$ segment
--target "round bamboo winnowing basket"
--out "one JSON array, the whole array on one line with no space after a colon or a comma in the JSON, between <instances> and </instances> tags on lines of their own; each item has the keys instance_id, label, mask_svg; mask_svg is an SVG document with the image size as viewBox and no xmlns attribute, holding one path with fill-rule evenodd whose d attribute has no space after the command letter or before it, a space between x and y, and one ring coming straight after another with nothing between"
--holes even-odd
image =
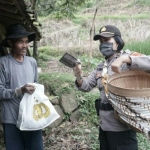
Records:
<instances>
[{"instance_id":1,"label":"round bamboo winnowing basket","mask_svg":"<svg viewBox=\"0 0 150 150\"><path fill-rule=\"evenodd\" d=\"M114 75L109 76L107 85L108 89L108 98L113 106L118 118L130 126L138 132L143 133L149 138L150 138L150 74L143 71L133 70L131 71L125 71L121 73L117 74L112 74Z\"/></svg>"},{"instance_id":2,"label":"round bamboo winnowing basket","mask_svg":"<svg viewBox=\"0 0 150 150\"><path fill-rule=\"evenodd\" d=\"M150 74L143 71L139 71L135 70L136 71L127 71L117 74L115 74L111 75L108 79L108 90L112 93L116 94L117 95L131 97L150 97Z\"/></svg>"}]
</instances>

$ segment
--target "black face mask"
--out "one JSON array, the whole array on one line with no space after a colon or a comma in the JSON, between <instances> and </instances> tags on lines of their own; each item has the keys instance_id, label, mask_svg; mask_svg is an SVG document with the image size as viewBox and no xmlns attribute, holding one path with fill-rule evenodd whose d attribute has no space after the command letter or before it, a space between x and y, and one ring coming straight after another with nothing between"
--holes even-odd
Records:
<instances>
[{"instance_id":1,"label":"black face mask","mask_svg":"<svg viewBox=\"0 0 150 150\"><path fill-rule=\"evenodd\" d=\"M104 56L108 58L109 57L113 55L113 54L117 51L113 50L113 43L106 42L102 42L104 43L100 44L100 48L99 46L100 51L103 55Z\"/></svg>"}]
</instances>

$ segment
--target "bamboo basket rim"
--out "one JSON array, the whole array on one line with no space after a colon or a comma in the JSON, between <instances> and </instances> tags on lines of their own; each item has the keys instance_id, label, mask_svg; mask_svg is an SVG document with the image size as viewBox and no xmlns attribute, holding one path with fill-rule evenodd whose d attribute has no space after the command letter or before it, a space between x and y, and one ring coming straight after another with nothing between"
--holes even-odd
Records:
<instances>
[{"instance_id":1,"label":"bamboo basket rim","mask_svg":"<svg viewBox=\"0 0 150 150\"><path fill-rule=\"evenodd\" d=\"M111 85L111 81L115 80L113 79L125 78L123 77L137 76L141 75L146 76L150 78L150 74L144 71L138 70L127 70L129 71L124 71L120 73L116 73L108 77L107 83L108 91L116 95L128 97L150 97L150 88L144 88L136 89L126 88L118 87L112 84Z\"/></svg>"}]
</instances>

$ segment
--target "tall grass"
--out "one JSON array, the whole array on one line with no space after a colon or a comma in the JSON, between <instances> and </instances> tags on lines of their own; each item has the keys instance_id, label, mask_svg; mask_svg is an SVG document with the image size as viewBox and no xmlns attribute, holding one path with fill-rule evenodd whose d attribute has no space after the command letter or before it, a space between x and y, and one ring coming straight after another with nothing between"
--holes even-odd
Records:
<instances>
[{"instance_id":1,"label":"tall grass","mask_svg":"<svg viewBox=\"0 0 150 150\"><path fill-rule=\"evenodd\" d=\"M126 21L132 19L133 21L133 19L137 20L144 19L150 19L150 15L145 13L140 13L142 14L132 15L121 15L117 14L113 15L106 15L96 16L97 21L98 20L101 20L102 21L111 19L115 21L115 20L119 20ZM75 18L72 18L72 23L73 21L76 25L77 24L81 25L81 23L86 22L88 20L94 19L93 18L93 14L88 14L80 15L82 14L79 14L75 15Z\"/></svg>"},{"instance_id":2,"label":"tall grass","mask_svg":"<svg viewBox=\"0 0 150 150\"><path fill-rule=\"evenodd\" d=\"M147 40L143 42L142 41L136 42L127 43L124 48L124 51L126 49L130 49L128 50L139 52L146 55L150 55L150 39L148 40Z\"/></svg>"},{"instance_id":3,"label":"tall grass","mask_svg":"<svg viewBox=\"0 0 150 150\"><path fill-rule=\"evenodd\" d=\"M136 0L136 4L139 4L144 6L145 5L150 6L150 0Z\"/></svg>"}]
</instances>

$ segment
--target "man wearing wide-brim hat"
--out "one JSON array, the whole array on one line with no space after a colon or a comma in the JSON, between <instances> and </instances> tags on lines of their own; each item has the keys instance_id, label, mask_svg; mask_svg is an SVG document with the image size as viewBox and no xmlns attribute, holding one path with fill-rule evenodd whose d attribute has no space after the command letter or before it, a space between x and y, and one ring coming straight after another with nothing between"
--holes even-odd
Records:
<instances>
[{"instance_id":1,"label":"man wearing wide-brim hat","mask_svg":"<svg viewBox=\"0 0 150 150\"><path fill-rule=\"evenodd\" d=\"M35 87L27 84L28 83L32 83L37 82L38 77L37 70L37 65L36 60L32 57L30 57L26 56L28 45L28 43L34 40L36 36L34 32L29 32L20 24L13 24L7 28L7 37L1 42L1 46L4 47L10 47L11 49L11 53L7 55L0 58L0 91L1 113L1 119L3 124L5 140L6 148L8 150L43 150L42 132L41 130L33 131L22 131L20 130L16 127L17 123L18 113L19 109L19 105L24 93L28 93L31 94L35 91Z\"/></svg>"}]
</instances>

